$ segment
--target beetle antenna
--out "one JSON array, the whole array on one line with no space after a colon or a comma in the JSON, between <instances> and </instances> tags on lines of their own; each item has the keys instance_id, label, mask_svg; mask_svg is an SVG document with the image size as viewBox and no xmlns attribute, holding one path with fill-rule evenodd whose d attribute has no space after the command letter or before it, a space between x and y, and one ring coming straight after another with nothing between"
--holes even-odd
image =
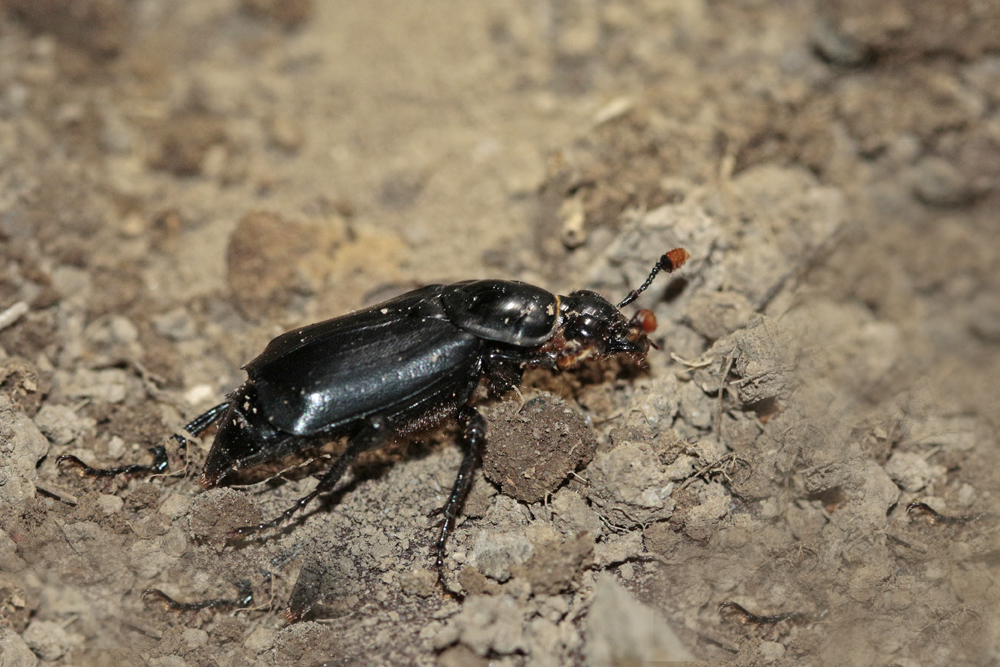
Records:
<instances>
[{"instance_id":1,"label":"beetle antenna","mask_svg":"<svg viewBox=\"0 0 1000 667\"><path fill-rule=\"evenodd\" d=\"M681 267L691 255L684 248L675 248L662 255L643 284L639 288L631 290L628 294L616 307L620 309L636 300L642 292L646 290L652 283L655 278L660 271L670 273Z\"/></svg>"}]
</instances>

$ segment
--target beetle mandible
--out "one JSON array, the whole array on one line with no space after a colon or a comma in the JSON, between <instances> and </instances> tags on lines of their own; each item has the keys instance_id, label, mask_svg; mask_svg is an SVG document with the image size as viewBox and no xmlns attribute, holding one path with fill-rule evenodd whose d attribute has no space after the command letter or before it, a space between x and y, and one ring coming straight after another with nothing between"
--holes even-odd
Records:
<instances>
[{"instance_id":1,"label":"beetle mandible","mask_svg":"<svg viewBox=\"0 0 1000 667\"><path fill-rule=\"evenodd\" d=\"M646 290L660 271L672 272L684 264L690 253L677 247L660 257L644 283L615 306L593 290L579 290L562 297L521 281L475 280L420 288L351 314L292 330L273 339L260 355L244 366L248 379L221 403L191 421L184 430L196 437L218 421L218 429L199 478L205 488L217 487L230 472L280 460L296 452L346 436L347 448L325 473L316 488L270 522L236 529L240 536L279 526L321 494L331 491L359 454L456 416L465 451L453 488L441 512L443 520L436 544L436 566L442 586L445 546L470 487L485 442L486 422L471 403L476 386L484 379L492 395L501 396L519 385L526 367L565 370L586 359L623 355L644 359L657 321L650 310L640 310L629 320L620 311ZM166 470L166 449L153 447L154 464L95 469L71 455L60 456L58 461L72 463L85 475L101 477ZM183 447L187 440L174 436Z\"/></svg>"}]
</instances>

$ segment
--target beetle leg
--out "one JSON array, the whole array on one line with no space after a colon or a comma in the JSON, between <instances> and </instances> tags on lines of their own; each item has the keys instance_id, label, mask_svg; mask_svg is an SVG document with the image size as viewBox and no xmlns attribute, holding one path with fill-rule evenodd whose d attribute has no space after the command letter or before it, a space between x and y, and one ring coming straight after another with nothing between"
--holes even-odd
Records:
<instances>
[{"instance_id":1,"label":"beetle leg","mask_svg":"<svg viewBox=\"0 0 1000 667\"><path fill-rule=\"evenodd\" d=\"M444 518L436 546L436 565L439 583L444 589L448 590L444 580L444 562L446 542L456 523L460 509L470 491L473 479L473 474L479 462L486 440L486 421L479 412L470 406L464 406L459 411L458 420L462 430L461 439L466 450L448 500L441 512Z\"/></svg>"},{"instance_id":2,"label":"beetle leg","mask_svg":"<svg viewBox=\"0 0 1000 667\"><path fill-rule=\"evenodd\" d=\"M159 589L145 589L142 594L142 599L154 598L160 602L166 610L181 612L192 612L204 609L231 608L243 609L252 606L254 599L250 580L241 580L234 583L238 593L236 598L230 599L222 598L190 603L184 603L175 600Z\"/></svg>"},{"instance_id":3,"label":"beetle leg","mask_svg":"<svg viewBox=\"0 0 1000 667\"><path fill-rule=\"evenodd\" d=\"M385 417L375 416L370 418L367 425L349 439L347 448L322 477L314 491L299 499L296 503L273 520L255 525L238 528L234 531L239 537L277 527L289 519L297 512L303 509L316 497L333 489L348 468L361 453L381 446L387 442L393 434Z\"/></svg>"},{"instance_id":4,"label":"beetle leg","mask_svg":"<svg viewBox=\"0 0 1000 667\"><path fill-rule=\"evenodd\" d=\"M128 476L142 474L162 474L167 470L168 464L167 451L161 444L148 449L154 458L153 463L148 465L133 464L109 468L92 468L77 457L72 455L61 455L56 460L56 465L66 462L78 468L82 476L98 478L111 478L124 475ZM183 430L195 436L199 435L219 419L229 404L222 403L201 414L185 426ZM188 440L179 434L174 434L174 438L181 450L186 450Z\"/></svg>"},{"instance_id":5,"label":"beetle leg","mask_svg":"<svg viewBox=\"0 0 1000 667\"><path fill-rule=\"evenodd\" d=\"M229 402L225 402L217 405L200 415L184 426L182 430L188 434L197 437L206 430L213 424L220 419L229 406ZM179 447L186 450L189 440L181 434L174 434L173 438L177 442Z\"/></svg>"},{"instance_id":6,"label":"beetle leg","mask_svg":"<svg viewBox=\"0 0 1000 667\"><path fill-rule=\"evenodd\" d=\"M492 397L501 397L521 384L523 373L521 362L501 353L494 352L489 354L484 361L483 369Z\"/></svg>"},{"instance_id":7,"label":"beetle leg","mask_svg":"<svg viewBox=\"0 0 1000 667\"><path fill-rule=\"evenodd\" d=\"M167 469L168 461L166 449L161 444L148 449L154 458L153 463L148 465L134 464L109 468L93 468L74 455L61 455L56 460L56 464L69 463L78 469L81 476L96 478L111 478L122 475L129 476L145 473L156 474L162 473Z\"/></svg>"}]
</instances>

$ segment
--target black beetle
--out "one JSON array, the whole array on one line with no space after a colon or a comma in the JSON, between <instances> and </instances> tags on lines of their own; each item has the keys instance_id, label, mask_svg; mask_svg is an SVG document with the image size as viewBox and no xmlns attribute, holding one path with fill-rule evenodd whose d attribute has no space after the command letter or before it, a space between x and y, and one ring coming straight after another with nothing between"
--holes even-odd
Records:
<instances>
[{"instance_id":1,"label":"black beetle","mask_svg":"<svg viewBox=\"0 0 1000 667\"><path fill-rule=\"evenodd\" d=\"M249 378L222 403L203 413L184 428L196 436L218 421L219 427L199 479L206 488L216 487L229 472L280 460L295 452L346 436L347 448L323 476L316 488L271 522L237 529L240 536L277 526L321 494L331 491L359 454L457 415L465 452L453 489L442 511L444 519L437 542L436 567L441 578L446 541L467 493L485 440L486 422L470 402L480 381L485 379L492 394L499 396L520 385L525 367L568 369L583 359L623 354L642 360L651 344L647 337L657 326L652 311L640 310L629 320L620 311L650 285L659 271L671 272L683 265L690 255L680 247L663 254L645 281L616 306L594 291L579 290L562 297L520 281L478 280L423 287L354 313L290 331L272 340L261 354L244 367ZM166 467L165 448L156 447L154 465L96 469L69 455L58 458L79 467L83 475L106 477L143 472L162 472Z\"/></svg>"}]
</instances>

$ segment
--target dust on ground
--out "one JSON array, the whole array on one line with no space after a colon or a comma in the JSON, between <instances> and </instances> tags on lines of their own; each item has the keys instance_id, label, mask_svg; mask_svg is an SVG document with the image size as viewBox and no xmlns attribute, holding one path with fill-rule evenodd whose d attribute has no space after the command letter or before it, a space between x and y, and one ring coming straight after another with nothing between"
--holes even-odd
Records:
<instances>
[{"instance_id":1,"label":"dust on ground","mask_svg":"<svg viewBox=\"0 0 1000 667\"><path fill-rule=\"evenodd\" d=\"M697 0L433 2L6 0L0 4L0 664L17 665L599 665L693 658L716 664L980 665L1000 661L997 578L1000 243L997 233L1000 150L1000 10L996 4L949 0L902 3L710 3ZM176 474L104 484L55 467L61 453L102 464L133 463L242 381L240 367L278 333L432 282L491 276L524 280L561 292L586 287L617 297L641 282L659 253L679 245L693 254L686 268L642 297L660 323L648 370L612 361L562 376L531 372L520 395L482 404L495 443L448 548L447 578L466 600L443 597L433 574L434 510L443 504L461 455L448 428L372 454L335 491L271 539L232 543L231 527L273 516L314 487L318 465L263 472L240 487L201 492L193 477L205 447L171 459ZM175 614L140 596L149 587L187 601L234 596L238 581L250 581L256 606L240 611ZM311 608L306 621L288 626L280 611ZM922 501L950 521L907 507Z\"/></svg>"}]
</instances>

